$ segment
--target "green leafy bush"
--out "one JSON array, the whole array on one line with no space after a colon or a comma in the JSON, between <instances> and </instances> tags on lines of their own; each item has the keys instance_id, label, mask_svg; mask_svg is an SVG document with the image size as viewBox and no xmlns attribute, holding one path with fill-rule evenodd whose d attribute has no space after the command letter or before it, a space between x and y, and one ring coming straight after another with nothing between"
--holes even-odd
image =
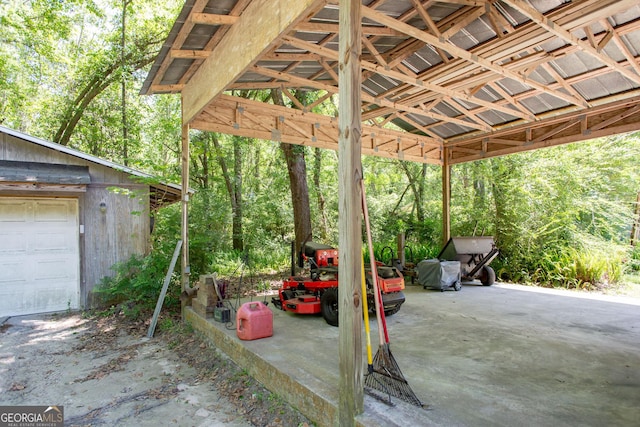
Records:
<instances>
[{"instance_id":1,"label":"green leafy bush","mask_svg":"<svg viewBox=\"0 0 640 427\"><path fill-rule=\"evenodd\" d=\"M522 257L518 259L501 257L492 264L500 278L507 280L525 283L535 283L553 287L561 287L571 289L584 289L589 290L607 288L617 283L622 279L624 272L624 260L627 252L623 246L602 242L592 241L588 244L577 247L559 247L548 248L543 252L535 254L521 253ZM537 255L537 262L533 259Z\"/></svg>"},{"instance_id":2,"label":"green leafy bush","mask_svg":"<svg viewBox=\"0 0 640 427\"><path fill-rule=\"evenodd\" d=\"M633 272L640 272L640 246L637 245L632 248L629 259L628 258L627 265L628 269Z\"/></svg>"},{"instance_id":3,"label":"green leafy bush","mask_svg":"<svg viewBox=\"0 0 640 427\"><path fill-rule=\"evenodd\" d=\"M125 262L119 263L112 267L115 273L112 277L104 277L96 292L105 307L121 304L130 309L135 306L137 310L152 309L155 305L160 294L169 264L169 260L160 253L156 252L144 257L135 255ZM179 274L174 273L164 303L165 307L175 308L179 306L180 287Z\"/></svg>"}]
</instances>

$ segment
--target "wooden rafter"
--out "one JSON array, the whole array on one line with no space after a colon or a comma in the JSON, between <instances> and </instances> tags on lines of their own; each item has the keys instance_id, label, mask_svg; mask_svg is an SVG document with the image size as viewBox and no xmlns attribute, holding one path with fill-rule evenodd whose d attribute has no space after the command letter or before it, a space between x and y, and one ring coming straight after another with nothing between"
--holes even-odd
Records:
<instances>
[{"instance_id":1,"label":"wooden rafter","mask_svg":"<svg viewBox=\"0 0 640 427\"><path fill-rule=\"evenodd\" d=\"M633 45L640 27L640 16L623 21L615 16L636 5L632 0L572 0L543 13L532 7L538 0L508 0L500 1L446 0L457 5L444 15L436 0L411 0L407 9L392 11L398 2L375 0L363 5L362 50L362 119L370 154L438 163L448 159L449 164L532 149L633 128L639 112L630 105L595 116L609 103L624 102L640 93L640 46ZM255 25L249 28L244 19L278 13L302 6L294 0L238 0L227 15L206 14L207 0L196 0L155 71L147 92L182 92L186 113L200 124L209 119L217 129L233 130L235 126L262 137L287 138L289 142L327 147L338 141L331 126L316 127L297 122L299 115L279 123L280 111L269 119L255 108L230 115L228 107L216 101L220 93L234 89L280 89L292 105L305 114L338 93L338 23L331 18L339 0L306 0L306 12L288 20L273 19L281 28L264 29L245 46L249 34L255 34ZM595 99L586 88L600 85L616 74L624 76L627 83L612 96ZM195 24L212 28L212 38L200 48L187 39ZM479 25L493 33L493 37L463 50L459 40L474 41L469 29ZM321 93L312 105L302 105L292 93L297 89L310 89ZM410 131L405 133L409 140L380 133L392 123ZM180 78L162 78L173 63L188 64ZM592 58L586 69L576 62L575 72L567 63L579 52ZM201 115L190 109L196 95L203 96ZM243 43L243 52L225 53L225 45ZM505 2L520 13L509 17ZM251 47L251 42L259 38L262 48ZM244 58L245 47L252 52Z\"/></svg>"},{"instance_id":2,"label":"wooden rafter","mask_svg":"<svg viewBox=\"0 0 640 427\"><path fill-rule=\"evenodd\" d=\"M640 93L634 97L620 101L608 102L601 100L601 105L595 106L587 112L579 111L548 117L533 124L529 123L502 129L488 134L448 141L444 146L452 152L452 164L492 157L575 142L585 139L597 138L637 130L640 119Z\"/></svg>"},{"instance_id":3,"label":"wooden rafter","mask_svg":"<svg viewBox=\"0 0 640 427\"><path fill-rule=\"evenodd\" d=\"M613 31L603 38L602 45L594 46L577 37L550 18L546 17L523 0L502 0L528 17L534 22L556 36L568 43L577 46L585 53L590 55L615 71L623 75L635 83L640 84L640 76L624 67L620 66L615 60L602 53L602 49L606 44L610 38L608 36L613 37ZM637 0L622 0L619 2L622 7L629 8L637 5Z\"/></svg>"},{"instance_id":4,"label":"wooden rafter","mask_svg":"<svg viewBox=\"0 0 640 427\"><path fill-rule=\"evenodd\" d=\"M465 93L452 90L433 84L418 78L413 78L401 73L371 62L366 61L362 61L361 66L365 70L397 80L403 83L443 95L460 99L474 104L497 109L507 114L517 117L521 115L521 113L507 107L497 106L490 102L488 102L476 97L470 97ZM331 49L326 48L291 37L284 37L287 43L328 58L335 59L337 53ZM395 103L401 106L402 103Z\"/></svg>"},{"instance_id":5,"label":"wooden rafter","mask_svg":"<svg viewBox=\"0 0 640 427\"><path fill-rule=\"evenodd\" d=\"M599 21L600 23L608 32L612 34L612 38L614 42L618 48L623 54L630 65L635 71L640 76L640 66L627 46L622 39L620 33L605 19Z\"/></svg>"},{"instance_id":6,"label":"wooden rafter","mask_svg":"<svg viewBox=\"0 0 640 427\"><path fill-rule=\"evenodd\" d=\"M407 34L407 35L442 49L454 56L467 61L476 65L492 71L501 77L507 77L531 87L541 92L550 94L571 104L584 107L588 106L586 102L559 91L548 91L544 85L513 72L506 68L498 65L480 56L471 53L450 43L443 41L438 38L412 26L399 21L384 14L364 6L363 11L363 16Z\"/></svg>"},{"instance_id":7,"label":"wooden rafter","mask_svg":"<svg viewBox=\"0 0 640 427\"><path fill-rule=\"evenodd\" d=\"M251 66L262 53L269 50L273 44L281 34L293 28L301 21L301 17L321 7L325 2L318 0L281 0L277 8L267 3L255 2L249 4L239 20L233 25L224 37L225 41L218 44L213 54L205 60L183 90L183 121L189 122L229 85ZM243 49L239 50L234 47L241 45ZM226 70L223 76L221 70Z\"/></svg>"},{"instance_id":8,"label":"wooden rafter","mask_svg":"<svg viewBox=\"0 0 640 427\"><path fill-rule=\"evenodd\" d=\"M318 114L226 95L221 95L190 123L193 129L230 133L253 138L272 140L337 150L338 132L336 119ZM406 160L438 164L441 160L437 149L443 143L433 138L372 126L363 126L363 153L397 159L400 155ZM412 153L418 147L422 148L419 154L399 153L400 146L412 147Z\"/></svg>"}]
</instances>

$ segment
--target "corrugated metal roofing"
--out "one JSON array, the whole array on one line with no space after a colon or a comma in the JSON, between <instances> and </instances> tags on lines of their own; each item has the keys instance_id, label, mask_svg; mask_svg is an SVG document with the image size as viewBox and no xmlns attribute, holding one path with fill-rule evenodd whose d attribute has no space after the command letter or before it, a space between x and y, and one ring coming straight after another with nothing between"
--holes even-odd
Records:
<instances>
[{"instance_id":1,"label":"corrugated metal roofing","mask_svg":"<svg viewBox=\"0 0 640 427\"><path fill-rule=\"evenodd\" d=\"M640 4L629 0L497 0L452 0L448 1L379 0L362 2L368 15L363 19L363 78L362 87L364 124L374 129L389 121L420 139L422 146L437 143L441 147L437 152L415 149L411 160L443 163L446 155L454 163L598 136L640 128L640 117L629 111L635 106L640 95ZM303 18L277 39L225 88L229 91L236 89L301 89L337 94L338 4L334 1L317 1ZM206 61L215 61L216 46L233 41L238 52L242 52L242 43L229 35L233 26L254 3L250 0L189 0L185 4L142 88L142 94L181 92ZM217 114L203 112L192 125L249 135L259 135L267 120L254 129L214 122L223 107L212 98L210 106ZM279 138L300 141L299 135L278 131ZM401 156L402 147L384 149L384 155ZM578 129L569 125L582 115L583 119ZM308 134L309 144L314 146L314 138ZM264 9L265 20L272 11ZM199 125L208 119L211 126Z\"/></svg>"}]
</instances>

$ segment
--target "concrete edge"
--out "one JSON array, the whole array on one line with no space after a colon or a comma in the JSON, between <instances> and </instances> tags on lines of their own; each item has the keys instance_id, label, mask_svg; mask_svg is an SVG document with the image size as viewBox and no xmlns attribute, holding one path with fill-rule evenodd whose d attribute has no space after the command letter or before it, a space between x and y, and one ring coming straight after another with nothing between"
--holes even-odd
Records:
<instances>
[{"instance_id":1,"label":"concrete edge","mask_svg":"<svg viewBox=\"0 0 640 427\"><path fill-rule=\"evenodd\" d=\"M201 333L214 344L217 348L228 356L239 366L246 371L266 388L282 397L291 405L319 426L337 426L337 403L319 395L267 361L244 347L242 343L222 331L208 320L203 318L193 311L192 307L187 307L184 312L186 322L190 323L194 329ZM365 427L361 420L356 422L359 427Z\"/></svg>"}]
</instances>

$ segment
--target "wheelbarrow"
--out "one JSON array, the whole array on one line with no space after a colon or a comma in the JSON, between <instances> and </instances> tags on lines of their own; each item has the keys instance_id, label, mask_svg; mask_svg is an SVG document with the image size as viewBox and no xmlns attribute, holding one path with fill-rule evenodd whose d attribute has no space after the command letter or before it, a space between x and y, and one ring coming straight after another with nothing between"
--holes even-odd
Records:
<instances>
[{"instance_id":1,"label":"wheelbarrow","mask_svg":"<svg viewBox=\"0 0 640 427\"><path fill-rule=\"evenodd\" d=\"M472 281L478 278L484 286L490 286L495 283L496 276L495 272L489 265L492 260L498 255L498 250L495 245L493 237L489 236L474 236L470 237L454 237L450 238L439 254L437 259L448 261L459 261L462 281Z\"/></svg>"}]
</instances>

